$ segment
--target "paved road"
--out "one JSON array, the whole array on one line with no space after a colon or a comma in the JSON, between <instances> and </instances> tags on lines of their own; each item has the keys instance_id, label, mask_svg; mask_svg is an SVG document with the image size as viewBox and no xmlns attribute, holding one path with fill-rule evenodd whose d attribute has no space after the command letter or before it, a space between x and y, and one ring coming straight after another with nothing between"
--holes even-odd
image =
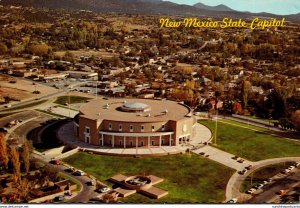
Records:
<instances>
[{"instance_id":1,"label":"paved road","mask_svg":"<svg viewBox=\"0 0 300 208\"><path fill-rule=\"evenodd\" d=\"M41 155L33 153L31 156L36 159L45 164L49 164L50 165L60 172L66 175L67 175L80 183L82 188L81 189L79 192L75 193L73 193L73 196L68 199L67 197L66 200L63 202L72 203L77 203L82 202L86 203L87 202L92 198L100 194L96 192L95 191L96 186L91 186L87 185L87 182L92 180L89 177L85 176L75 176L72 174L65 171L68 167L64 165L52 165L46 162Z\"/></svg>"},{"instance_id":2,"label":"paved road","mask_svg":"<svg viewBox=\"0 0 300 208\"><path fill-rule=\"evenodd\" d=\"M248 203L263 203L265 202L270 203L278 201L279 197L279 196L275 194L281 190L289 189L296 186L300 183L300 169L297 168L297 169L290 174L286 177L284 178L278 179L272 184L263 188L263 192L257 195L253 195L255 196L251 199L246 202Z\"/></svg>"},{"instance_id":3,"label":"paved road","mask_svg":"<svg viewBox=\"0 0 300 208\"><path fill-rule=\"evenodd\" d=\"M239 190L241 185L247 176L251 174L254 171L260 168L270 165L279 163L286 162L300 161L300 157L287 157L285 158L277 158L264 160L258 161L253 163L253 168L244 175L239 175L238 172L234 173L230 179L227 184L226 191L226 201L227 201L233 198L240 198L241 194Z\"/></svg>"}]
</instances>

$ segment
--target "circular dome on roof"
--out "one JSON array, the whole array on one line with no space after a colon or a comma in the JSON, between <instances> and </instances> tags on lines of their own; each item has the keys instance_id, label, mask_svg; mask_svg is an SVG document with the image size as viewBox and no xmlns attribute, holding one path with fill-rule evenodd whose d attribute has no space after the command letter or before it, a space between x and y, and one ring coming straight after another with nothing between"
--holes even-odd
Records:
<instances>
[{"instance_id":1,"label":"circular dome on roof","mask_svg":"<svg viewBox=\"0 0 300 208\"><path fill-rule=\"evenodd\" d=\"M133 102L135 103L128 103L124 104L121 108L123 111L136 112L143 112L150 111L150 106L146 104L137 102Z\"/></svg>"}]
</instances>

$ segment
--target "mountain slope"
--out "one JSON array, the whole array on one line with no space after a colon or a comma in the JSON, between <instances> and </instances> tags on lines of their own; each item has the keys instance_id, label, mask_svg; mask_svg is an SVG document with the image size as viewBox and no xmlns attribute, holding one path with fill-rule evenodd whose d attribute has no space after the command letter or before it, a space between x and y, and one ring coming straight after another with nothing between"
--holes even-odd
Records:
<instances>
[{"instance_id":1,"label":"mountain slope","mask_svg":"<svg viewBox=\"0 0 300 208\"><path fill-rule=\"evenodd\" d=\"M214 11L236 11L227 6L222 4L215 6L209 6L202 3L196 3L198 4L194 4L193 6L198 8Z\"/></svg>"},{"instance_id":2,"label":"mountain slope","mask_svg":"<svg viewBox=\"0 0 300 208\"><path fill-rule=\"evenodd\" d=\"M1 0L0 4L7 5L17 5L37 7L42 7L56 9L86 10L90 10L95 12L108 13L114 12L119 13L146 14L165 15L183 16L190 17L188 16L208 17L221 17L219 18L227 17L236 19L239 18L252 18L253 16L268 17L282 18L283 16L266 13L251 13L235 11L224 5L220 5L213 7L207 6L203 4L199 3L193 6L182 4L182 5L174 3L174 2L158 0L90 0ZM286 15L287 20L300 21L299 15Z\"/></svg>"}]
</instances>

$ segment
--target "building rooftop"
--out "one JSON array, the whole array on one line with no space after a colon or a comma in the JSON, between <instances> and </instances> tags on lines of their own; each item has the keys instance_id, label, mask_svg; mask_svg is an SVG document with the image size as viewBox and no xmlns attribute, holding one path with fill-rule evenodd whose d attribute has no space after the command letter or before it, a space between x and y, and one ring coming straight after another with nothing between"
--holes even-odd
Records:
<instances>
[{"instance_id":1,"label":"building rooftop","mask_svg":"<svg viewBox=\"0 0 300 208\"><path fill-rule=\"evenodd\" d=\"M95 99L84 105L80 109L80 115L90 119L99 120L123 121L126 122L155 122L172 120L177 121L182 119L190 113L189 107L173 101L165 100L141 99L135 99L105 98Z\"/></svg>"}]
</instances>

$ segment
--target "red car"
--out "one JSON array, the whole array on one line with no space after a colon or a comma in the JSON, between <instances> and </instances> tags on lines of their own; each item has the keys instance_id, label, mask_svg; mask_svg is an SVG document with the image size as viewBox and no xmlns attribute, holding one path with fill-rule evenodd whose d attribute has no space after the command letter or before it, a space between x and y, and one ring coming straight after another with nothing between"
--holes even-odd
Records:
<instances>
[{"instance_id":1,"label":"red car","mask_svg":"<svg viewBox=\"0 0 300 208\"><path fill-rule=\"evenodd\" d=\"M61 165L62 163L60 160L56 160L54 159L49 162L52 164L57 165Z\"/></svg>"}]
</instances>

